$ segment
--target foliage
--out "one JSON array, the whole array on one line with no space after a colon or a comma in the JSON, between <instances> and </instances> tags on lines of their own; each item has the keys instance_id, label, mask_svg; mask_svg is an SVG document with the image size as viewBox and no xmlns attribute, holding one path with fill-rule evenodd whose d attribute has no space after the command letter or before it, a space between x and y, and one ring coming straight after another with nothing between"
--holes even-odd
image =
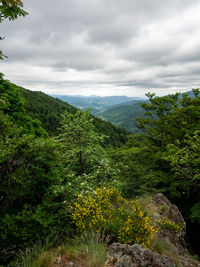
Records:
<instances>
[{"instance_id":1,"label":"foliage","mask_svg":"<svg viewBox=\"0 0 200 267\"><path fill-rule=\"evenodd\" d=\"M27 12L22 9L23 7L23 3L20 1L22 0L0 0L0 23L1 23L6 19L12 20L16 19L20 16L24 16L28 14ZM2 60L5 55L0 50L0 60Z\"/></svg>"},{"instance_id":2,"label":"foliage","mask_svg":"<svg viewBox=\"0 0 200 267\"><path fill-rule=\"evenodd\" d=\"M151 241L156 231L151 222L150 218L146 217L144 213L139 206L137 202L125 200L121 195L118 190L112 187L99 188L93 193L95 194L89 193L86 195L80 195L77 197L77 201L73 203L72 207L72 218L77 228L80 232L85 231L96 231L104 225L107 232L116 240L127 243L139 243L147 247L149 247Z\"/></svg>"},{"instance_id":3,"label":"foliage","mask_svg":"<svg viewBox=\"0 0 200 267\"><path fill-rule=\"evenodd\" d=\"M174 201L184 205L188 202L192 205L199 199L198 189L199 189L198 181L199 169L199 136L198 132L200 129L200 101L199 90L193 90L193 97L186 94L179 96L179 94L171 95L163 97L157 97L153 94L148 94L150 100L141 106L146 110L144 118L138 119L138 125L142 132L130 138L129 142L125 146L114 152L111 156L115 162L120 159L123 164L122 168L126 166L123 171L126 175L127 189L125 187L126 192L133 195L143 189L149 191L156 189L167 194ZM188 198L183 204L184 197ZM132 184L132 192L130 192L131 186L127 186ZM183 200L179 202L178 197Z\"/></svg>"},{"instance_id":4,"label":"foliage","mask_svg":"<svg viewBox=\"0 0 200 267\"><path fill-rule=\"evenodd\" d=\"M186 221L191 220L197 224L199 221L199 201L200 197L199 184L199 176L200 170L199 153L200 149L199 144L200 118L200 91L196 89L190 94L178 94L161 97L158 97L153 94L148 94L149 101L142 104L145 112L143 117L138 118L138 126L141 132L140 133L129 137L129 141L123 146L116 150L110 151L110 156L115 163L121 161L121 179L124 179L123 190L123 194L131 198L137 195L147 192L153 193L156 192L162 192L179 207Z\"/></svg>"},{"instance_id":5,"label":"foliage","mask_svg":"<svg viewBox=\"0 0 200 267\"><path fill-rule=\"evenodd\" d=\"M97 132L97 133L105 135L106 137L103 144L105 148L106 147L120 147L121 145L126 143L127 139L127 138L130 133L125 130L124 128L115 126L111 123L96 117L92 117L94 118L94 125Z\"/></svg>"},{"instance_id":6,"label":"foliage","mask_svg":"<svg viewBox=\"0 0 200 267\"><path fill-rule=\"evenodd\" d=\"M62 127L62 131L60 135L55 139L63 146L63 151L64 159L68 168L74 171L79 175L89 172L93 168L97 165L100 160L105 156L104 152L100 145L103 140L103 136L98 135L94 130L93 120L90 115L89 111L79 111L73 115L73 114L69 113L64 113L62 123L61 121Z\"/></svg>"},{"instance_id":7,"label":"foliage","mask_svg":"<svg viewBox=\"0 0 200 267\"><path fill-rule=\"evenodd\" d=\"M61 116L65 111L69 112L73 114L77 111L77 109L70 105L58 99L54 99L54 98L44 93L36 91L31 91L23 88L19 88L26 102L25 108L27 113L34 119L40 120L43 128L48 132L49 136L55 136L59 134L59 131Z\"/></svg>"},{"instance_id":8,"label":"foliage","mask_svg":"<svg viewBox=\"0 0 200 267\"><path fill-rule=\"evenodd\" d=\"M178 94L161 97L156 97L155 94L146 94L149 98L150 103L143 103L142 106L146 112L144 113L147 117L138 119L138 126L143 132L145 137L148 139L149 145L154 145L160 149L163 150L168 144L173 143L178 139L181 143L181 139L185 136L186 133L190 134L199 128L199 124L200 118L199 114L200 112L200 101L199 89L193 90L194 97L190 97L186 94L183 94L181 99Z\"/></svg>"},{"instance_id":9,"label":"foliage","mask_svg":"<svg viewBox=\"0 0 200 267\"><path fill-rule=\"evenodd\" d=\"M28 14L28 13L23 10L23 3L19 0L1 0L0 3L0 11L1 15L0 18L0 22L1 22L5 19L13 20L18 18L18 16L24 16Z\"/></svg>"},{"instance_id":10,"label":"foliage","mask_svg":"<svg viewBox=\"0 0 200 267\"><path fill-rule=\"evenodd\" d=\"M21 130L15 125L8 120L9 116L3 115L0 120L2 122L4 131L0 138L0 180L1 184L0 191L0 208L1 212L0 225L0 234L2 239L0 246L0 258L2 262L7 261L19 248L23 248L38 238L38 236L43 234L43 236L52 229L55 232L63 232L64 226L68 220L66 216L66 205L62 202L66 199L67 191L57 196L53 189L56 184L62 186L63 180L60 176L60 171L61 165L59 161L59 155L55 148L55 143L48 139L36 138L31 135L22 135Z\"/></svg>"},{"instance_id":11,"label":"foliage","mask_svg":"<svg viewBox=\"0 0 200 267\"><path fill-rule=\"evenodd\" d=\"M138 205L137 201L136 203L132 203L131 210L132 211L125 222L124 226L119 230L119 237L118 235L119 241L130 244L134 243L132 242L141 244L147 248L150 247L151 243L154 237L155 232L157 231L155 227L153 225L150 218L146 216L145 215L144 213Z\"/></svg>"},{"instance_id":12,"label":"foliage","mask_svg":"<svg viewBox=\"0 0 200 267\"><path fill-rule=\"evenodd\" d=\"M172 170L174 173L174 178L170 185L173 194L180 196L181 192L183 192L186 194L194 193L198 194L199 189L200 173L200 159L199 155L200 147L200 131L195 131L192 136L186 134L181 144L179 140L174 144L170 144L167 146L166 159L170 161L170 165L172 166Z\"/></svg>"},{"instance_id":13,"label":"foliage","mask_svg":"<svg viewBox=\"0 0 200 267\"><path fill-rule=\"evenodd\" d=\"M158 177L158 172L153 170L153 168L150 169L149 165L153 166L154 164L152 156L152 152L147 146L144 141L144 138L140 137L142 136L138 134L129 136L128 142L123 146L117 149L109 150L109 156L116 165L119 161L118 167L120 171L118 175L118 180L122 181L121 189L125 197L131 198L148 193L152 194L157 192L155 186L156 184L155 173Z\"/></svg>"},{"instance_id":14,"label":"foliage","mask_svg":"<svg viewBox=\"0 0 200 267\"><path fill-rule=\"evenodd\" d=\"M10 116L9 117L9 119L18 126L23 134L25 133L35 135L39 137L47 137L47 133L46 132L41 126L41 124L39 120L35 119L33 119L26 113L25 106L26 103L20 91L20 88L7 80L3 79L3 75L1 75L0 80L0 101L1 99L0 107L0 111L2 111L4 115Z\"/></svg>"},{"instance_id":15,"label":"foliage","mask_svg":"<svg viewBox=\"0 0 200 267\"><path fill-rule=\"evenodd\" d=\"M158 225L162 228L170 231L171 232L177 233L183 230L183 225L182 225L178 223L173 222L166 218L162 218L158 223Z\"/></svg>"},{"instance_id":16,"label":"foliage","mask_svg":"<svg viewBox=\"0 0 200 267\"><path fill-rule=\"evenodd\" d=\"M190 211L191 212L190 216L192 221L193 222L197 221L200 225L200 202L196 202L198 203L195 203L193 207L192 207Z\"/></svg>"}]
</instances>

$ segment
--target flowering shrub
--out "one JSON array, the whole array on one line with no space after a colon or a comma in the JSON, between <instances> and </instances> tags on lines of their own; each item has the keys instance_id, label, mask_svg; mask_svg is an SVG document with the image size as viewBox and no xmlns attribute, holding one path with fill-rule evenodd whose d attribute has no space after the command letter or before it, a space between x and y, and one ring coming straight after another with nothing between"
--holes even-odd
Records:
<instances>
[{"instance_id":1,"label":"flowering shrub","mask_svg":"<svg viewBox=\"0 0 200 267\"><path fill-rule=\"evenodd\" d=\"M123 198L120 193L116 188L112 187L102 187L97 189L94 193L89 193L86 195L78 195L76 200L71 207L72 211L72 219L75 224L77 228L80 232L85 231L98 231L98 229L104 227L111 236L117 240L128 244L137 243L144 245L145 247L149 247L150 244L156 230L153 226L151 220L144 213L141 209L137 201L129 201Z\"/></svg>"},{"instance_id":2,"label":"flowering shrub","mask_svg":"<svg viewBox=\"0 0 200 267\"><path fill-rule=\"evenodd\" d=\"M161 227L172 232L177 233L183 230L183 225L179 223L174 223L174 222L169 220L165 218L161 218L163 219L159 221L158 224Z\"/></svg>"},{"instance_id":3,"label":"flowering shrub","mask_svg":"<svg viewBox=\"0 0 200 267\"><path fill-rule=\"evenodd\" d=\"M153 225L150 218L146 216L139 206L136 200L136 202L131 201L130 205L131 211L130 215L128 215L123 226L120 228L118 237L120 241L128 244L137 243L141 244L142 245L147 248L151 245L151 241L154 237L155 232L157 232L156 228Z\"/></svg>"}]
</instances>

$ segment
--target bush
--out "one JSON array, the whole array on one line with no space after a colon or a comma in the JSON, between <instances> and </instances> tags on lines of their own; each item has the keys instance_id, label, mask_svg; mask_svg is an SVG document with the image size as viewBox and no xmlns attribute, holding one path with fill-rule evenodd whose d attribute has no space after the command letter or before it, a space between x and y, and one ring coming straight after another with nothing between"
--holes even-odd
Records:
<instances>
[{"instance_id":1,"label":"bush","mask_svg":"<svg viewBox=\"0 0 200 267\"><path fill-rule=\"evenodd\" d=\"M180 223L175 223L166 218L161 218L163 219L159 221L158 224L160 227L174 233L177 233L183 230L183 225Z\"/></svg>"},{"instance_id":2,"label":"bush","mask_svg":"<svg viewBox=\"0 0 200 267\"><path fill-rule=\"evenodd\" d=\"M116 188L112 187L102 187L97 189L94 193L89 193L86 195L78 195L76 200L71 207L72 211L72 219L76 226L79 232L88 231L97 231L104 226L106 231L114 240L126 243L128 244L137 243L141 244L146 247L149 247L152 240L157 229L154 228L150 218L146 216L139 205L137 201L129 201L123 198L120 193Z\"/></svg>"}]
</instances>

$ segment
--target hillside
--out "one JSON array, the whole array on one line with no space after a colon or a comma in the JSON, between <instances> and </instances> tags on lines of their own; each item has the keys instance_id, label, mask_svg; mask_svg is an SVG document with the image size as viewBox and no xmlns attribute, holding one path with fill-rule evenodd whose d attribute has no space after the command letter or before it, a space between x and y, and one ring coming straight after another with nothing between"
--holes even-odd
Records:
<instances>
[{"instance_id":1,"label":"hillside","mask_svg":"<svg viewBox=\"0 0 200 267\"><path fill-rule=\"evenodd\" d=\"M66 111L74 114L77 110L76 108L61 100L50 96L44 93L35 91L31 91L20 87L20 89L27 103L26 106L26 111L32 118L40 120L42 123L42 127L48 132L50 136L56 136L59 132L59 124L61 119L61 115ZM94 124L97 131L99 133L106 135L105 144L113 146L119 146L125 142L127 138L128 132L124 129L113 125L109 122L107 122L99 118L94 117Z\"/></svg>"},{"instance_id":2,"label":"hillside","mask_svg":"<svg viewBox=\"0 0 200 267\"><path fill-rule=\"evenodd\" d=\"M137 103L136 103L129 105L125 104L119 105L115 107L108 109L102 112L98 113L98 116L106 120L111 122L116 125L123 127L127 130L135 133L139 131L137 127L137 125L136 118L140 116L144 113L144 110L140 105L141 102Z\"/></svg>"},{"instance_id":3,"label":"hillside","mask_svg":"<svg viewBox=\"0 0 200 267\"><path fill-rule=\"evenodd\" d=\"M65 112L63 111L67 111L71 113L75 113L77 109L74 107L58 99L53 99L55 98L51 97L44 93L36 91L32 91L22 88L20 88L21 91L27 103L26 108L27 113L32 117L39 119L42 123L43 128L48 132L50 136L54 136L54 135L58 134L58 127L60 120L60 116Z\"/></svg>"}]
</instances>

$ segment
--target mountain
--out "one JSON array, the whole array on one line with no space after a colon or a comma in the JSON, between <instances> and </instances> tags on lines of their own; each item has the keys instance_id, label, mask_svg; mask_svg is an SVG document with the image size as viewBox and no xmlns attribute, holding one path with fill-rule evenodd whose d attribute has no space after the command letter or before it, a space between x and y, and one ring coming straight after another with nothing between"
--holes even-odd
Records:
<instances>
[{"instance_id":1,"label":"mountain","mask_svg":"<svg viewBox=\"0 0 200 267\"><path fill-rule=\"evenodd\" d=\"M115 106L102 112L98 113L98 116L119 126L123 127L129 131L133 132L135 133L139 131L137 127L137 125L136 118L140 116L144 113L144 109L140 106L140 104L145 101L139 101L139 102L128 105L127 103Z\"/></svg>"},{"instance_id":2,"label":"mountain","mask_svg":"<svg viewBox=\"0 0 200 267\"><path fill-rule=\"evenodd\" d=\"M94 96L85 96L75 95L77 96L69 95L50 95L54 97L62 100L82 110L91 109L91 113L94 115L114 105L116 105L124 103L128 103L130 101L134 101L136 102L142 99L140 98L135 97L119 96L109 96L103 97L92 95Z\"/></svg>"},{"instance_id":3,"label":"mountain","mask_svg":"<svg viewBox=\"0 0 200 267\"><path fill-rule=\"evenodd\" d=\"M32 118L40 120L43 128L47 131L50 136L56 136L59 132L59 125L61 118L61 114L67 111L71 113L75 113L78 109L71 105L59 99L50 96L44 93L36 91L32 91L22 88L20 88L22 94L26 101L26 111ZM113 146L117 147L124 143L127 139L128 132L123 128L112 125L111 123L99 118L93 116L94 120L94 124L97 132L103 134L108 137L105 140L105 146Z\"/></svg>"}]
</instances>

